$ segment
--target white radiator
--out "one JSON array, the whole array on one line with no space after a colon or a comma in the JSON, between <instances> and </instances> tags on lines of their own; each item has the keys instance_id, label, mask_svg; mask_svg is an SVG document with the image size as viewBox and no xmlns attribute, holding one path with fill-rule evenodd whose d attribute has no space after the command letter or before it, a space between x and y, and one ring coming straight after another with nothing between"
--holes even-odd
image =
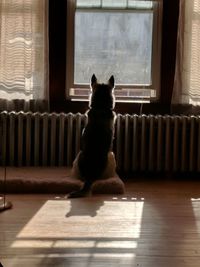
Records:
<instances>
[{"instance_id":1,"label":"white radiator","mask_svg":"<svg viewBox=\"0 0 200 267\"><path fill-rule=\"evenodd\" d=\"M128 172L133 171L154 171L158 172L163 171L200 172L200 116L179 116L127 115L118 114L116 122L115 137L113 148L116 156L117 164L119 170ZM74 159L80 148L80 139L82 130L86 123L87 117L82 114L46 113L0 112L0 165L21 166L71 166Z\"/></svg>"}]
</instances>

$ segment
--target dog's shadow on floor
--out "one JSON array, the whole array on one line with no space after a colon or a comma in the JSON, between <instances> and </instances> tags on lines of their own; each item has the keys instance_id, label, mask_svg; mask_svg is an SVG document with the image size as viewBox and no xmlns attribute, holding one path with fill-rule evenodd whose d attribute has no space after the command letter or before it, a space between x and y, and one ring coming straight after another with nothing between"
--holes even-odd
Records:
<instances>
[{"instance_id":1,"label":"dog's shadow on floor","mask_svg":"<svg viewBox=\"0 0 200 267\"><path fill-rule=\"evenodd\" d=\"M79 198L69 199L70 203L70 209L68 213L67 212L66 217L77 216L87 216L94 217L96 216L99 209L104 205L104 201L101 200L103 199L99 199L95 198L96 199L84 197L83 198Z\"/></svg>"}]
</instances>

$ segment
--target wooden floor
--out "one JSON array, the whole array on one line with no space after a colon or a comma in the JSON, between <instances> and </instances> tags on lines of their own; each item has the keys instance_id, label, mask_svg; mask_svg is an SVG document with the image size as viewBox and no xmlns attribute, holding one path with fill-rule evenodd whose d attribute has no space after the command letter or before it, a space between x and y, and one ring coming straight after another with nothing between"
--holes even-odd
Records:
<instances>
[{"instance_id":1,"label":"wooden floor","mask_svg":"<svg viewBox=\"0 0 200 267\"><path fill-rule=\"evenodd\" d=\"M88 267L96 266L101 267L112 266L129 267L200 267L200 182L162 181L126 183L126 194L122 196L90 196L85 198L68 200L64 195L9 195L8 199L13 202L13 209L0 213L0 261L4 267L11 267L22 266L26 267L39 266L43 267L47 266Z\"/></svg>"}]
</instances>

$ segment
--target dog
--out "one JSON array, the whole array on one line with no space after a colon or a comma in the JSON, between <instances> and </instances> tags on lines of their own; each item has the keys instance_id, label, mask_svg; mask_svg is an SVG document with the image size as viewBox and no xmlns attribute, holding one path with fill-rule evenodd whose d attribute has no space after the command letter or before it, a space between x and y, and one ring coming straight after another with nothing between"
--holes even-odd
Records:
<instances>
[{"instance_id":1,"label":"dog","mask_svg":"<svg viewBox=\"0 0 200 267\"><path fill-rule=\"evenodd\" d=\"M78 191L73 192L69 194L69 198L80 197L84 196L89 190L93 182L97 180L106 178L115 174L116 163L115 160L114 153L112 152L112 148L114 136L114 131L115 119L116 115L113 110L115 105L114 90L115 85L114 82L114 76L111 76L107 83L108 84L98 83L96 76L93 73L91 80L91 93L89 103L89 109L86 113L88 118L87 124L83 131L81 139L81 149L75 160L73 164L72 172L74 177L81 179L84 183L83 187Z\"/></svg>"}]
</instances>

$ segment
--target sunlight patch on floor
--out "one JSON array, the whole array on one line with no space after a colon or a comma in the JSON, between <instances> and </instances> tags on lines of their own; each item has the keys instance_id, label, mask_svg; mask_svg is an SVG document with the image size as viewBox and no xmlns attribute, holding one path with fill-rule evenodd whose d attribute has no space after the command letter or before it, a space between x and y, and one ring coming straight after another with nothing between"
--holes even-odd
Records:
<instances>
[{"instance_id":1,"label":"sunlight patch on floor","mask_svg":"<svg viewBox=\"0 0 200 267\"><path fill-rule=\"evenodd\" d=\"M200 236L200 198L191 198L192 205L194 214L194 217L196 218L195 222L196 220L196 226L199 234Z\"/></svg>"},{"instance_id":2,"label":"sunlight patch on floor","mask_svg":"<svg viewBox=\"0 0 200 267\"><path fill-rule=\"evenodd\" d=\"M17 253L19 259L28 259L31 257L32 260L49 260L63 259L65 262L71 259L74 261L85 261L90 263L105 259L121 263L133 263L135 260L141 228L144 201L140 199L131 199L126 197L114 199L90 198L70 200L56 197L54 200L47 200L44 204L19 233L14 241L10 246L10 253Z\"/></svg>"},{"instance_id":3,"label":"sunlight patch on floor","mask_svg":"<svg viewBox=\"0 0 200 267\"><path fill-rule=\"evenodd\" d=\"M78 246L82 246L81 239L84 239L84 246L91 246L94 244L86 238L114 238L113 242L98 243L98 246L111 247L136 247L135 242L123 242L115 241L116 238L130 239L136 239L140 237L140 232L144 201L131 200L127 199L109 200L104 201L93 199L81 201L82 200L55 199L53 200L47 200L43 206L39 210L17 235L17 239L13 242L13 247L29 246L32 247L57 247L76 246L76 241L70 239L77 239ZM66 241L61 239L69 239Z\"/></svg>"},{"instance_id":4,"label":"sunlight patch on floor","mask_svg":"<svg viewBox=\"0 0 200 267\"><path fill-rule=\"evenodd\" d=\"M20 232L17 237L22 238L26 237L33 238L57 238L65 236L66 237L126 237L139 238L143 206L143 201L119 201L87 202L64 200L48 200ZM67 217L66 214L72 214Z\"/></svg>"}]
</instances>

